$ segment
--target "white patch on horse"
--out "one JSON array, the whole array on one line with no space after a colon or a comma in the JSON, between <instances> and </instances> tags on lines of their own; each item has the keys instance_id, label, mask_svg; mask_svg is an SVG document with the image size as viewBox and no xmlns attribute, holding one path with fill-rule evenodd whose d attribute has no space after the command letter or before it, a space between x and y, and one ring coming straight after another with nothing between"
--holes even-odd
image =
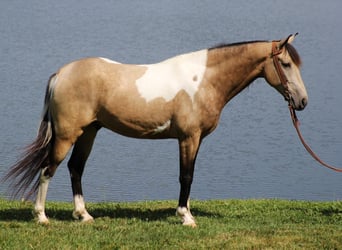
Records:
<instances>
[{"instance_id":1,"label":"white patch on horse","mask_svg":"<svg viewBox=\"0 0 342 250\"><path fill-rule=\"evenodd\" d=\"M92 221L94 220L92 216L88 213L85 207L85 203L82 195L75 195L74 198L74 208L73 217L76 219L81 219L85 222Z\"/></svg>"},{"instance_id":2,"label":"white patch on horse","mask_svg":"<svg viewBox=\"0 0 342 250\"><path fill-rule=\"evenodd\" d=\"M195 95L201 82L206 69L207 57L208 50L203 50L178 56L156 64L146 65L141 65L147 67L147 70L143 76L135 81L139 94L148 102L149 102L157 98L163 98L167 102L173 99L180 91L184 90L190 97L193 101Z\"/></svg>"},{"instance_id":3,"label":"white patch on horse","mask_svg":"<svg viewBox=\"0 0 342 250\"><path fill-rule=\"evenodd\" d=\"M159 126L155 129L154 130L154 134L162 133L164 130L170 127L171 122L169 119L167 122L160 126Z\"/></svg>"},{"instance_id":4,"label":"white patch on horse","mask_svg":"<svg viewBox=\"0 0 342 250\"><path fill-rule=\"evenodd\" d=\"M48 224L49 222L44 210L48 187L50 179L46 176L44 174L45 170L46 172L47 167L45 167L45 168L41 170L39 186L36 201L34 211L35 216L37 217L38 223L43 224Z\"/></svg>"},{"instance_id":5,"label":"white patch on horse","mask_svg":"<svg viewBox=\"0 0 342 250\"><path fill-rule=\"evenodd\" d=\"M194 227L196 227L196 223L193 216L192 215L189 208L185 207L177 207L176 214L181 218L183 225Z\"/></svg>"},{"instance_id":6,"label":"white patch on horse","mask_svg":"<svg viewBox=\"0 0 342 250\"><path fill-rule=\"evenodd\" d=\"M107 58L99 57L99 59L101 59L108 63L117 64L122 64L120 62L114 61Z\"/></svg>"}]
</instances>

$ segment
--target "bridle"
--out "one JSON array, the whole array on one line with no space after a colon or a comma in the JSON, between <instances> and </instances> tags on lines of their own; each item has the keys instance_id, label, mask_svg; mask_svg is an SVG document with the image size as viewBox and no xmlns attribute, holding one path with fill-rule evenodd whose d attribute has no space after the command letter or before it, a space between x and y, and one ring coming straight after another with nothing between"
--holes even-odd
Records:
<instances>
[{"instance_id":1,"label":"bridle","mask_svg":"<svg viewBox=\"0 0 342 250\"><path fill-rule=\"evenodd\" d=\"M278 55L282 53L284 48L278 49L277 45L279 41L273 41L272 44L272 56L274 65L279 78L284 89L284 95L285 99L288 103L288 107L291 115L292 122L303 145L309 154L317 161L324 166L328 168L338 172L342 172L342 168L338 168L330 165L322 161L313 151L310 147L305 141L299 129L300 123L298 119L294 109L291 104L291 94L289 90L288 84L289 82L280 65Z\"/></svg>"},{"instance_id":2,"label":"bridle","mask_svg":"<svg viewBox=\"0 0 342 250\"><path fill-rule=\"evenodd\" d=\"M286 76L280 65L278 55L282 53L284 48L278 49L277 45L277 41L273 41L272 44L272 56L274 65L279 78L282 85L284 89L284 97L286 101L290 102L291 98L289 89L288 84L289 81L288 81Z\"/></svg>"}]
</instances>

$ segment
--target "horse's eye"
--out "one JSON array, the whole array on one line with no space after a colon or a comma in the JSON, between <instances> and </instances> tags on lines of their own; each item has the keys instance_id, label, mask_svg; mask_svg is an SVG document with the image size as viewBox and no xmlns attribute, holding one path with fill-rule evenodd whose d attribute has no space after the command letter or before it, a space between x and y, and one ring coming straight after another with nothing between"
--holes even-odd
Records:
<instances>
[{"instance_id":1,"label":"horse's eye","mask_svg":"<svg viewBox=\"0 0 342 250\"><path fill-rule=\"evenodd\" d=\"M281 62L282 66L286 68L290 68L292 66L290 65L292 64L288 63Z\"/></svg>"}]
</instances>

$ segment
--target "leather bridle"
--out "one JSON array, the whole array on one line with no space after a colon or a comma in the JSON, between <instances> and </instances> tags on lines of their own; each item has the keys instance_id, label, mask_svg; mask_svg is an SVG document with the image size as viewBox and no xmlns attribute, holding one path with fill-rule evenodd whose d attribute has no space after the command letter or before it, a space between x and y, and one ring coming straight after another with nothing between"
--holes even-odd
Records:
<instances>
[{"instance_id":1,"label":"leather bridle","mask_svg":"<svg viewBox=\"0 0 342 250\"><path fill-rule=\"evenodd\" d=\"M274 65L279 78L284 89L284 95L285 99L288 103L289 110L291 115L292 122L303 145L309 154L317 161L322 165L328 168L337 172L342 172L342 168L338 168L330 165L322 161L313 151L310 147L305 141L299 129L300 123L298 119L295 111L293 107L290 102L291 102L291 94L289 90L288 84L289 82L280 65L278 55L282 53L283 52L283 48L279 49L277 45L280 41L273 41L272 44L272 56Z\"/></svg>"},{"instance_id":2,"label":"leather bridle","mask_svg":"<svg viewBox=\"0 0 342 250\"><path fill-rule=\"evenodd\" d=\"M286 101L290 102L291 98L289 89L288 85L288 81L286 76L280 65L278 55L282 53L284 48L278 49L277 45L278 43L277 41L273 41L272 44L272 56L274 65L279 78L282 85L284 89L284 97Z\"/></svg>"}]
</instances>

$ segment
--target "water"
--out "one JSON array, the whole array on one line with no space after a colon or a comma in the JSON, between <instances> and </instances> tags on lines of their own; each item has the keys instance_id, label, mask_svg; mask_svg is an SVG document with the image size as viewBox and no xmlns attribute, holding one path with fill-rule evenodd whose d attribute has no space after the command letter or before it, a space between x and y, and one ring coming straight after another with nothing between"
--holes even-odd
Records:
<instances>
[{"instance_id":1,"label":"water","mask_svg":"<svg viewBox=\"0 0 342 250\"><path fill-rule=\"evenodd\" d=\"M279 39L296 32L300 33L294 44L305 62L302 73L309 95L309 104L305 111L298 114L302 122L301 126L304 136L322 158L335 165L342 165L341 100L342 87L340 78L342 49L340 43L342 36L340 30L342 2L338 0L322 1L303 0L273 1L179 1L81 1L27 1L20 0L0 2L0 82L1 86L0 99L1 130L0 135L0 176L16 161L19 149L34 139L42 107L46 82L50 74L69 61L88 56L101 56L128 63L153 63L175 55L206 48L222 42L231 42L260 39ZM224 109L219 126L214 133L205 139L198 156L191 197L197 199L256 198L275 198L317 200L342 200L342 175L323 168L310 158L299 142L291 123L286 104L281 97L262 80L258 80L239 95ZM156 199L178 199L178 146L175 140L154 141L129 139L102 129L98 135L86 168L83 182L86 199L93 201L126 201ZM72 197L66 161L61 164L49 188L48 199L69 201ZM6 185L0 183L0 195L5 196Z\"/></svg>"}]
</instances>

